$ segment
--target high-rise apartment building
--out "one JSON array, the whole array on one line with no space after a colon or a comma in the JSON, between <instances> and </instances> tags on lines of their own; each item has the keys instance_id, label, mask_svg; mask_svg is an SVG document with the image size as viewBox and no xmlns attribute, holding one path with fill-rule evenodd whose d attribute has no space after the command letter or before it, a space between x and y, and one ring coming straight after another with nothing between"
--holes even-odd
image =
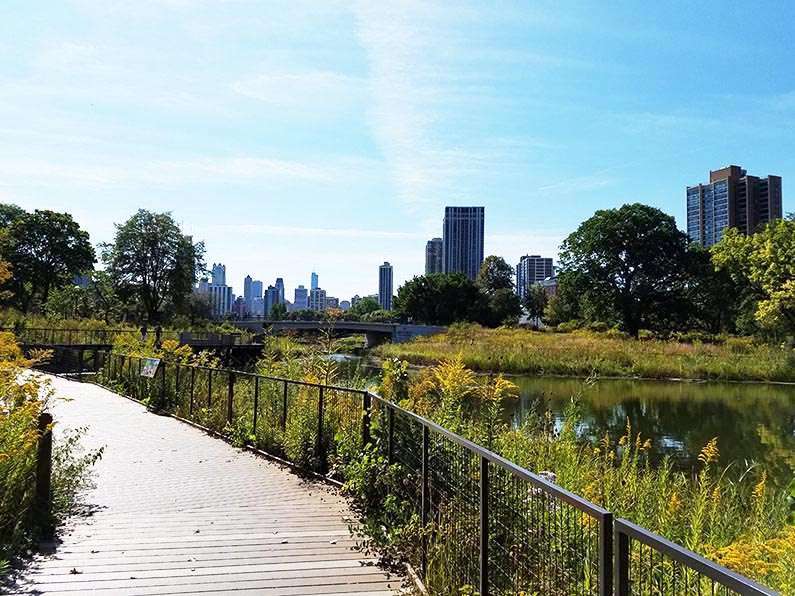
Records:
<instances>
[{"instance_id":1,"label":"high-rise apartment building","mask_svg":"<svg viewBox=\"0 0 795 596\"><path fill-rule=\"evenodd\" d=\"M443 272L443 242L442 238L433 238L427 242L425 253L425 273L426 275Z\"/></svg>"},{"instance_id":2,"label":"high-rise apartment building","mask_svg":"<svg viewBox=\"0 0 795 596\"><path fill-rule=\"evenodd\" d=\"M527 294L528 288L534 284L539 283L548 278L554 276L553 262L553 258L547 258L536 255L526 255L520 258L520 261L516 267L516 292L522 300Z\"/></svg>"},{"instance_id":3,"label":"high-rise apartment building","mask_svg":"<svg viewBox=\"0 0 795 596\"><path fill-rule=\"evenodd\" d=\"M218 286L222 286L226 285L226 268L224 264L218 263L213 263L211 271L211 284Z\"/></svg>"},{"instance_id":4,"label":"high-rise apartment building","mask_svg":"<svg viewBox=\"0 0 795 596\"><path fill-rule=\"evenodd\" d=\"M318 289L319 287L319 277L317 273L313 272L311 274L311 279L310 290Z\"/></svg>"},{"instance_id":5,"label":"high-rise apartment building","mask_svg":"<svg viewBox=\"0 0 795 596\"><path fill-rule=\"evenodd\" d=\"M267 289L265 293L264 300L264 314L265 318L269 318L272 310L275 305L281 303L279 299L279 291L276 286L270 285Z\"/></svg>"},{"instance_id":6,"label":"high-rise apartment building","mask_svg":"<svg viewBox=\"0 0 795 596\"><path fill-rule=\"evenodd\" d=\"M388 262L384 262L384 264L379 267L379 304L383 310L392 310L393 286L393 268Z\"/></svg>"},{"instance_id":7,"label":"high-rise apartment building","mask_svg":"<svg viewBox=\"0 0 795 596\"><path fill-rule=\"evenodd\" d=\"M727 227L735 227L745 234L753 234L761 225L782 217L782 180L780 176L769 175L764 178L749 175L740 166L730 165L715 171L710 171L710 179L708 184L701 184L687 188L687 231L691 241L699 243L707 247L717 243L723 236Z\"/></svg>"},{"instance_id":8,"label":"high-rise apartment building","mask_svg":"<svg viewBox=\"0 0 795 596\"><path fill-rule=\"evenodd\" d=\"M313 288L315 289L310 289L308 301L308 309L316 311L322 311L326 309L326 291L322 289L318 288Z\"/></svg>"},{"instance_id":9,"label":"high-rise apartment building","mask_svg":"<svg viewBox=\"0 0 795 596\"><path fill-rule=\"evenodd\" d=\"M244 279L244 290L243 297L245 305L249 312L251 312L251 306L253 302L252 287L253 280L250 275L246 275Z\"/></svg>"},{"instance_id":10,"label":"high-rise apartment building","mask_svg":"<svg viewBox=\"0 0 795 596\"><path fill-rule=\"evenodd\" d=\"M294 307L294 310L304 310L308 308L308 291L303 285L299 285L298 287L294 289L294 299L293 303Z\"/></svg>"},{"instance_id":11,"label":"high-rise apartment building","mask_svg":"<svg viewBox=\"0 0 795 596\"><path fill-rule=\"evenodd\" d=\"M326 309L334 309L339 308L339 306L340 302L338 297L327 296L326 299Z\"/></svg>"},{"instance_id":12,"label":"high-rise apartment building","mask_svg":"<svg viewBox=\"0 0 795 596\"><path fill-rule=\"evenodd\" d=\"M484 207L446 207L443 228L443 272L448 273L461 272L474 281L477 276L484 258Z\"/></svg>"}]
</instances>

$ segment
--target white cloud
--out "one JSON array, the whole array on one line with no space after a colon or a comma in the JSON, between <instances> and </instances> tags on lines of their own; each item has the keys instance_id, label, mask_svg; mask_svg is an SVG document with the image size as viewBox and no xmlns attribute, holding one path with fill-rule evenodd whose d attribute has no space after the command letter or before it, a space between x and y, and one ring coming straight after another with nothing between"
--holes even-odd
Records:
<instances>
[{"instance_id":1,"label":"white cloud","mask_svg":"<svg viewBox=\"0 0 795 596\"><path fill-rule=\"evenodd\" d=\"M292 109L309 105L320 109L335 108L342 106L350 106L351 102L362 100L362 90L365 84L363 79L328 71L313 71L311 72L267 73L233 82L232 89L235 93L258 100L277 107Z\"/></svg>"}]
</instances>

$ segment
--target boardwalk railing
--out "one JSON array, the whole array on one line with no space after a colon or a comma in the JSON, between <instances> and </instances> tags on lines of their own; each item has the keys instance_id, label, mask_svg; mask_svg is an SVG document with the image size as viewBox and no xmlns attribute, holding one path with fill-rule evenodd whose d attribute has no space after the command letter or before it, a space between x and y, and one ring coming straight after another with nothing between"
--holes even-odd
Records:
<instances>
[{"instance_id":1,"label":"boardwalk railing","mask_svg":"<svg viewBox=\"0 0 795 596\"><path fill-rule=\"evenodd\" d=\"M1 330L15 333L20 343L27 345L42 346L71 346L75 345L94 346L111 346L118 337L125 336L133 338L141 338L141 330L127 329L41 328L27 327L16 329L12 327L5 327ZM229 333L220 333L209 331L188 331L180 332L168 330L164 330L161 335L161 340L169 339L192 345L239 345L244 343L249 336L241 332ZM148 329L148 337L155 337L154 329Z\"/></svg>"},{"instance_id":2,"label":"boardwalk railing","mask_svg":"<svg viewBox=\"0 0 795 596\"><path fill-rule=\"evenodd\" d=\"M116 354L102 354L98 381L147 404L307 470L345 481L345 467L365 449L381 458L385 467L379 479L399 501L393 517L395 526L417 527L416 541L406 540L406 556L432 593L527 594L577 595L682 594L774 594L769 590L625 520L614 520L610 512L428 420L368 391L163 361L152 378L142 376L144 359Z\"/></svg>"}]
</instances>

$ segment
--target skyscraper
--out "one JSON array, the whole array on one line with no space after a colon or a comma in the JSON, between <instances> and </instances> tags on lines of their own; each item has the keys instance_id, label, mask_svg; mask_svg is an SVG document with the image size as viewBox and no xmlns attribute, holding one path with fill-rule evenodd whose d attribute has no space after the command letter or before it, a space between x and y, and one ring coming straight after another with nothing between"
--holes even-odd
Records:
<instances>
[{"instance_id":1,"label":"skyscraper","mask_svg":"<svg viewBox=\"0 0 795 596\"><path fill-rule=\"evenodd\" d=\"M319 278L317 273L313 272L311 274L311 281L310 290L318 289L319 287Z\"/></svg>"},{"instance_id":2,"label":"skyscraper","mask_svg":"<svg viewBox=\"0 0 795 596\"><path fill-rule=\"evenodd\" d=\"M224 264L218 263L213 263L211 271L211 282L213 285L220 286L226 285L226 277L225 279L226 269Z\"/></svg>"},{"instance_id":3,"label":"skyscraper","mask_svg":"<svg viewBox=\"0 0 795 596\"><path fill-rule=\"evenodd\" d=\"M426 275L443 272L443 240L440 238L433 238L427 242L425 254L425 271Z\"/></svg>"},{"instance_id":4,"label":"skyscraper","mask_svg":"<svg viewBox=\"0 0 795 596\"><path fill-rule=\"evenodd\" d=\"M445 208L443 232L443 272L448 273L461 272L474 281L477 276L484 257L484 207L449 207Z\"/></svg>"},{"instance_id":5,"label":"skyscraper","mask_svg":"<svg viewBox=\"0 0 795 596\"><path fill-rule=\"evenodd\" d=\"M253 303L252 284L253 280L249 274L244 279L244 291L243 295L244 307L244 311L249 314L253 314Z\"/></svg>"},{"instance_id":6,"label":"skyscraper","mask_svg":"<svg viewBox=\"0 0 795 596\"><path fill-rule=\"evenodd\" d=\"M277 288L279 296L279 303L285 303L285 290L283 278L280 277L276 279L275 286Z\"/></svg>"},{"instance_id":7,"label":"skyscraper","mask_svg":"<svg viewBox=\"0 0 795 596\"><path fill-rule=\"evenodd\" d=\"M326 309L326 291L322 289L318 288L313 288L315 289L310 289L308 301L308 309L316 311L322 311Z\"/></svg>"},{"instance_id":8,"label":"skyscraper","mask_svg":"<svg viewBox=\"0 0 795 596\"><path fill-rule=\"evenodd\" d=\"M392 310L393 284L393 269L389 262L384 262L384 264L379 267L379 304L383 310Z\"/></svg>"},{"instance_id":9,"label":"skyscraper","mask_svg":"<svg viewBox=\"0 0 795 596\"><path fill-rule=\"evenodd\" d=\"M303 310L308 308L308 291L303 285L299 285L294 291L294 310Z\"/></svg>"},{"instance_id":10,"label":"skyscraper","mask_svg":"<svg viewBox=\"0 0 795 596\"><path fill-rule=\"evenodd\" d=\"M739 166L731 165L711 172L709 184L701 184L687 188L687 229L690 239L707 247L717 243L723 236L727 227L734 227L744 234L753 234L761 225L782 217L782 180L780 176L769 175L765 178L747 175L746 171Z\"/></svg>"},{"instance_id":11,"label":"skyscraper","mask_svg":"<svg viewBox=\"0 0 795 596\"><path fill-rule=\"evenodd\" d=\"M264 314L265 318L269 318L272 310L275 305L280 303L279 300L279 291L274 285L268 286L268 287L264 297Z\"/></svg>"},{"instance_id":12,"label":"skyscraper","mask_svg":"<svg viewBox=\"0 0 795 596\"><path fill-rule=\"evenodd\" d=\"M516 291L520 298L524 299L530 286L540 282L554 275L553 262L553 258L545 258L538 255L527 255L520 258L520 261L516 267L516 276L517 280Z\"/></svg>"}]
</instances>

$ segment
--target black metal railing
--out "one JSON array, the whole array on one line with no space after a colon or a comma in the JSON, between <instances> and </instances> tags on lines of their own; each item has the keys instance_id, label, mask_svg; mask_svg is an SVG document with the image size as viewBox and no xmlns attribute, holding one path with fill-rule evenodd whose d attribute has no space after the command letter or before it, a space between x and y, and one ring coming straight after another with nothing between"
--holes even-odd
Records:
<instances>
[{"instance_id":1,"label":"black metal railing","mask_svg":"<svg viewBox=\"0 0 795 596\"><path fill-rule=\"evenodd\" d=\"M26 345L47 346L94 345L112 345L117 337L122 336L140 337L140 332L132 329L108 329L56 328L39 328L27 327L19 328L7 327L2 330L15 333L19 342Z\"/></svg>"},{"instance_id":2,"label":"black metal railing","mask_svg":"<svg viewBox=\"0 0 795 596\"><path fill-rule=\"evenodd\" d=\"M753 582L624 520L615 520L610 512L446 429L369 391L163 361L150 379L141 375L145 360L137 357L105 353L98 359L98 381L149 405L282 459L305 470L344 480L344 465L366 448L381 456L396 480L388 488L405 505L393 523L417 523L419 544L405 553L432 593L527 594L579 595L680 594L774 594Z\"/></svg>"}]
</instances>

